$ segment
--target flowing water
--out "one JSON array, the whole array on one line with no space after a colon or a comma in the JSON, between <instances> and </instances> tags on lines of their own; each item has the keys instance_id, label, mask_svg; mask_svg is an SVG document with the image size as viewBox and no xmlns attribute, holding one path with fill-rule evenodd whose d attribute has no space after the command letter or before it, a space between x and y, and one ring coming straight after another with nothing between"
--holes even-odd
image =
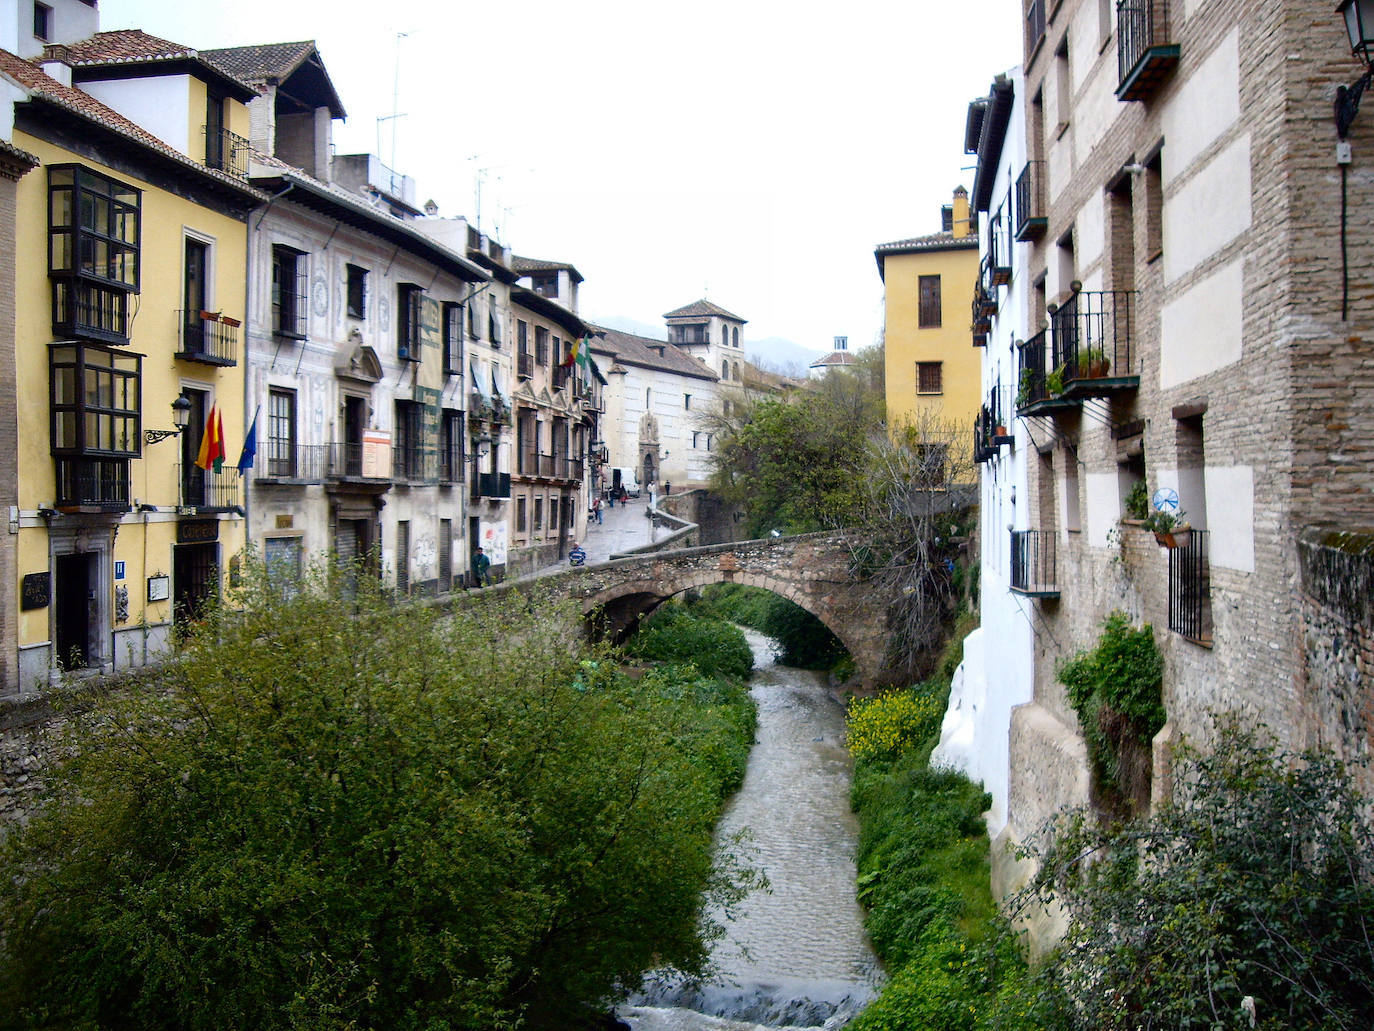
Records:
<instances>
[{"instance_id":1,"label":"flowing water","mask_svg":"<svg viewBox=\"0 0 1374 1031\"><path fill-rule=\"evenodd\" d=\"M765 869L772 891L749 896L712 954L719 973L710 984L694 987L660 983L618 1010L635 1031L746 1031L800 1027L839 1028L873 997L883 976L862 927L862 913L855 896L856 821L848 806L851 766L844 744L844 711L828 694L821 675L774 664L770 639L746 629L757 665L750 689L758 708L758 729L743 785L723 814L717 836L724 838L744 828L751 834L755 864Z\"/></svg>"}]
</instances>

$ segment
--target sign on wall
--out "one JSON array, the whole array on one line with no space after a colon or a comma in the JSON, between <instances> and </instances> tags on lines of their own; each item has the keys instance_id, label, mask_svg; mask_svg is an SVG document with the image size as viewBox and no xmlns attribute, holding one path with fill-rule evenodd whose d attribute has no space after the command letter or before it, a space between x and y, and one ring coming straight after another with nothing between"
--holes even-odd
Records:
<instances>
[{"instance_id":1,"label":"sign on wall","mask_svg":"<svg viewBox=\"0 0 1374 1031\"><path fill-rule=\"evenodd\" d=\"M362 460L361 475L365 478L387 479L392 475L391 447L391 436L389 432L376 430L364 430L362 444Z\"/></svg>"},{"instance_id":2,"label":"sign on wall","mask_svg":"<svg viewBox=\"0 0 1374 1031\"><path fill-rule=\"evenodd\" d=\"M50 597L50 571L27 574L21 580L21 610L25 611L44 608L48 606Z\"/></svg>"}]
</instances>

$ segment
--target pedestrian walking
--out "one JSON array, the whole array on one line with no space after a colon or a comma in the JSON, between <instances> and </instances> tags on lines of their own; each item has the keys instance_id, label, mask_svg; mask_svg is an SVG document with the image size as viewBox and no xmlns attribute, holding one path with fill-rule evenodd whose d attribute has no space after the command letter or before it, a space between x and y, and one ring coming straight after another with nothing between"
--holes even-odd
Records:
<instances>
[{"instance_id":1,"label":"pedestrian walking","mask_svg":"<svg viewBox=\"0 0 1374 1031\"><path fill-rule=\"evenodd\" d=\"M607 491L608 504L608 508L612 509L615 507L616 493L616 489L612 488Z\"/></svg>"},{"instance_id":2,"label":"pedestrian walking","mask_svg":"<svg viewBox=\"0 0 1374 1031\"><path fill-rule=\"evenodd\" d=\"M489 570L490 566L490 560L485 554L483 549L479 546L474 553L471 563L471 570L475 586L482 587L490 584Z\"/></svg>"},{"instance_id":3,"label":"pedestrian walking","mask_svg":"<svg viewBox=\"0 0 1374 1031\"><path fill-rule=\"evenodd\" d=\"M602 524L603 520L601 500L599 496L593 499L593 514L597 524Z\"/></svg>"},{"instance_id":4,"label":"pedestrian walking","mask_svg":"<svg viewBox=\"0 0 1374 1031\"><path fill-rule=\"evenodd\" d=\"M585 564L587 556L585 550L575 541L569 555L569 564L574 567L579 567Z\"/></svg>"}]
</instances>

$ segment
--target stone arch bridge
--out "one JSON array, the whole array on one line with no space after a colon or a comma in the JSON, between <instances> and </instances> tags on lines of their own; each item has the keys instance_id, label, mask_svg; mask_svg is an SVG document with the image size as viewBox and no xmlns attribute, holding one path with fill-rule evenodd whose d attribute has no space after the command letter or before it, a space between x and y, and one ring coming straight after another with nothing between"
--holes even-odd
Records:
<instances>
[{"instance_id":1,"label":"stone arch bridge","mask_svg":"<svg viewBox=\"0 0 1374 1031\"><path fill-rule=\"evenodd\" d=\"M884 672L888 639L888 603L871 581L858 580L850 574L851 553L843 537L828 532L661 551L617 559L594 566L560 572L538 582L553 595L578 599L586 618L597 621L598 631L619 639L644 616L678 593L716 583L735 583L764 588L798 605L820 620L843 643L856 663L856 676L863 685L878 684Z\"/></svg>"}]
</instances>

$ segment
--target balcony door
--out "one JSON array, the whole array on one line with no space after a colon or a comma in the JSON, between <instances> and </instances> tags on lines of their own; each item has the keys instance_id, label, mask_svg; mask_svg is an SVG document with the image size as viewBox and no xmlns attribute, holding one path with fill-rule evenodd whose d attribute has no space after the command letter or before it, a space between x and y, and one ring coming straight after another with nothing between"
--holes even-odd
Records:
<instances>
[{"instance_id":1,"label":"balcony door","mask_svg":"<svg viewBox=\"0 0 1374 1031\"><path fill-rule=\"evenodd\" d=\"M199 507L205 505L207 472L195 465L205 431L209 406L209 395L207 391L184 387L182 394L191 404L188 424L181 434L181 505Z\"/></svg>"},{"instance_id":2,"label":"balcony door","mask_svg":"<svg viewBox=\"0 0 1374 1031\"><path fill-rule=\"evenodd\" d=\"M183 314L183 352L199 354L204 352L204 330L201 315L209 303L207 287L208 267L208 246L200 240L186 238L185 244Z\"/></svg>"}]
</instances>

